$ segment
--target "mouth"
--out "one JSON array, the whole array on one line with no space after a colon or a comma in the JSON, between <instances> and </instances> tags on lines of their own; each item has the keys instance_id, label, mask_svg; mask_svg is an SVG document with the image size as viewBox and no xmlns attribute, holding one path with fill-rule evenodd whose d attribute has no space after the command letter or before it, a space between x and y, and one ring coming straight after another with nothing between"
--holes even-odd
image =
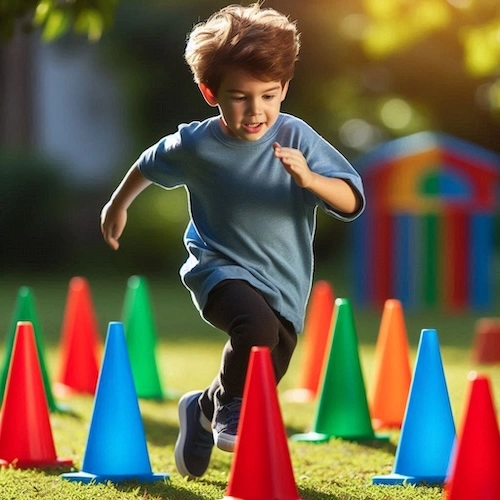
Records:
<instances>
[{"instance_id":1,"label":"mouth","mask_svg":"<svg viewBox=\"0 0 500 500\"><path fill-rule=\"evenodd\" d=\"M259 133L263 126L263 123L244 123L246 124L242 124L242 128L248 133Z\"/></svg>"}]
</instances>

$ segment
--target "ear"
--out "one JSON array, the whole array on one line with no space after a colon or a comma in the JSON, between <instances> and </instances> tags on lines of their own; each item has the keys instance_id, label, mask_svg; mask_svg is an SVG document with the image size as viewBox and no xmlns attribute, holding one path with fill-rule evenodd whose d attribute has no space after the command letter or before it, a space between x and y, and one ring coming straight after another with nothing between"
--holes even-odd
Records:
<instances>
[{"instance_id":1,"label":"ear","mask_svg":"<svg viewBox=\"0 0 500 500\"><path fill-rule=\"evenodd\" d=\"M282 86L281 97L281 101L282 103L285 99L289 88L289 85L290 81L288 81Z\"/></svg>"},{"instance_id":2,"label":"ear","mask_svg":"<svg viewBox=\"0 0 500 500\"><path fill-rule=\"evenodd\" d=\"M207 87L204 83L200 82L198 86L200 91L202 94L205 100L209 105L213 107L217 106L218 102L218 101L212 90Z\"/></svg>"}]
</instances>

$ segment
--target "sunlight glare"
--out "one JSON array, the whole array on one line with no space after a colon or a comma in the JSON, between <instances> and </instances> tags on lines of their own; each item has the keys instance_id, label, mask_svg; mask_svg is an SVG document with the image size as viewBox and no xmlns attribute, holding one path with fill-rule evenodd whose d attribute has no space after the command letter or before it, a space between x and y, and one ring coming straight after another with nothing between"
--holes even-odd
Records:
<instances>
[{"instance_id":1,"label":"sunlight glare","mask_svg":"<svg viewBox=\"0 0 500 500\"><path fill-rule=\"evenodd\" d=\"M472 0L447 0L450 5L459 9L467 9L471 6L472 2Z\"/></svg>"},{"instance_id":2,"label":"sunlight glare","mask_svg":"<svg viewBox=\"0 0 500 500\"><path fill-rule=\"evenodd\" d=\"M413 116L413 110L407 102L400 98L391 98L384 103L380 111L381 119L385 126L392 129L403 129L409 125Z\"/></svg>"},{"instance_id":3,"label":"sunlight glare","mask_svg":"<svg viewBox=\"0 0 500 500\"><path fill-rule=\"evenodd\" d=\"M352 14L344 17L341 23L341 31L346 39L355 40L361 40L365 37L366 31L368 27L368 21L365 15L358 14Z\"/></svg>"},{"instance_id":4,"label":"sunlight glare","mask_svg":"<svg viewBox=\"0 0 500 500\"><path fill-rule=\"evenodd\" d=\"M363 119L349 119L339 128L339 137L343 144L353 149L364 151L368 150L375 145L378 139L377 129Z\"/></svg>"}]
</instances>

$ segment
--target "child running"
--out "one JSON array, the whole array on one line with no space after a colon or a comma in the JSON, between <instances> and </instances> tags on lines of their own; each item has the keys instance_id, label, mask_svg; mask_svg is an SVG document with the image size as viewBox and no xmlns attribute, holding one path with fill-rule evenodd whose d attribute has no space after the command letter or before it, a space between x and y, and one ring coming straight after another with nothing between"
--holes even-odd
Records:
<instances>
[{"instance_id":1,"label":"child running","mask_svg":"<svg viewBox=\"0 0 500 500\"><path fill-rule=\"evenodd\" d=\"M187 42L185 57L205 102L217 109L217 114L205 120L179 125L178 130L164 137L143 152L116 189L101 212L101 228L105 241L116 251L127 220L127 210L135 198L152 183L168 189L184 186L188 194L190 219L183 238L188 256L180 271L180 275L202 317L213 326L227 333L228 339L223 349L220 369L207 389L186 393L179 401L179 433L175 448L176 465L181 475L191 478L201 477L207 470L214 444L223 450L231 452L235 446L248 361L252 346L269 347L277 383L285 376L297 342L297 334L303 330L305 310L313 279L313 241L318 207L341 221L352 221L363 212L365 201L361 177L338 151L301 119L281 112L281 105L289 90L300 48L300 37L296 24L280 13L257 3L246 7L235 5L227 6L193 28Z\"/></svg>"}]
</instances>

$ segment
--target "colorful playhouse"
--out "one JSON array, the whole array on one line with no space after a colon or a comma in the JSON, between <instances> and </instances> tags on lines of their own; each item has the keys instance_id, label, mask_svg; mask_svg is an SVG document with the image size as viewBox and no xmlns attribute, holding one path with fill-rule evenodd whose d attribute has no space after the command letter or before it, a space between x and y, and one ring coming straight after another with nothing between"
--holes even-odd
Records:
<instances>
[{"instance_id":1,"label":"colorful playhouse","mask_svg":"<svg viewBox=\"0 0 500 500\"><path fill-rule=\"evenodd\" d=\"M354 297L359 304L380 306L389 298L399 299L406 306L441 306L452 309L460 309L465 307L484 308L491 304L492 297L494 214L499 205L500 155L454 137L438 133L423 132L385 143L358 160L356 165L363 179L367 200L367 211L353 224L354 240Z\"/></svg>"}]
</instances>

